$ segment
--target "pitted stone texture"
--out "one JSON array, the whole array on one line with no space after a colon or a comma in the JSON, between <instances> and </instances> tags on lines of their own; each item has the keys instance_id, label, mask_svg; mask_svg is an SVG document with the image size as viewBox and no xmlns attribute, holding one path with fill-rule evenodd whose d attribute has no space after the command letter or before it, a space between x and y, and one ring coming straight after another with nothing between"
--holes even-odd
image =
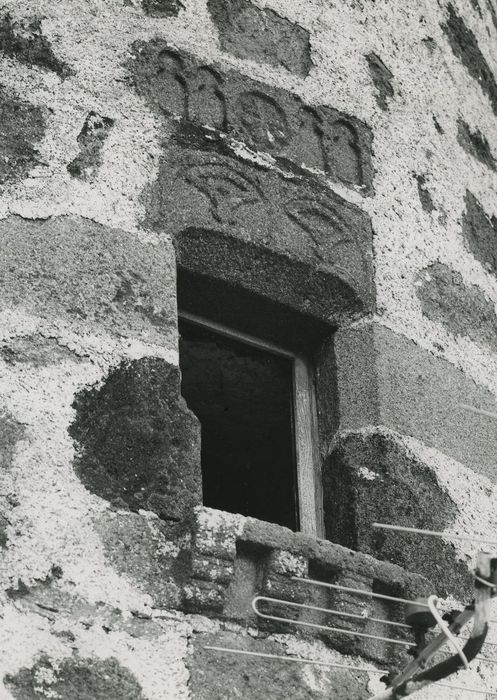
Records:
<instances>
[{"instance_id":1,"label":"pitted stone texture","mask_svg":"<svg viewBox=\"0 0 497 700\"><path fill-rule=\"evenodd\" d=\"M480 261L487 270L497 276L497 219L495 216L489 217L485 212L482 206L473 194L467 190L465 199L466 205L466 209L463 216L462 225L462 230L467 246L476 259Z\"/></svg>"},{"instance_id":2,"label":"pitted stone texture","mask_svg":"<svg viewBox=\"0 0 497 700\"><path fill-rule=\"evenodd\" d=\"M286 651L284 646L269 640L254 640L249 637L229 632L220 632L216 634L198 634L194 637L192 656L189 663L191 676L190 687L192 700L231 700L238 698L245 700L258 700L269 697L273 700L287 700L290 694L293 700L324 700L330 698L343 698L349 700L364 700L370 695L367 691L367 676L359 678L347 671L327 669L326 675L318 671L310 674L302 670L302 665L274 660L228 654L222 654L204 649L207 644L249 651L285 655Z\"/></svg>"},{"instance_id":3,"label":"pitted stone texture","mask_svg":"<svg viewBox=\"0 0 497 700\"><path fill-rule=\"evenodd\" d=\"M12 216L0 221L0 242L3 250L0 262L1 309L20 307L25 311L49 319L62 319L78 326L100 331L104 329L121 337L133 337L162 344L174 333L176 312L174 297L175 272L170 249L164 244L155 245L141 242L135 235L100 225L80 217L61 216L42 221L32 221Z\"/></svg>"},{"instance_id":4,"label":"pitted stone texture","mask_svg":"<svg viewBox=\"0 0 497 700\"><path fill-rule=\"evenodd\" d=\"M380 57L373 53L369 53L366 57L367 64L376 90L375 95L375 99L382 110L388 110L389 100L393 97L394 93L392 84L393 74L382 61Z\"/></svg>"},{"instance_id":5,"label":"pitted stone texture","mask_svg":"<svg viewBox=\"0 0 497 700\"><path fill-rule=\"evenodd\" d=\"M482 290L475 285L465 285L461 274L452 270L444 264L437 262L423 269L418 276L417 294L423 304L423 312L428 318L446 326L448 330L456 335L466 336L482 346L488 346L492 351L497 351L497 317L494 304L486 298Z\"/></svg>"},{"instance_id":6,"label":"pitted stone texture","mask_svg":"<svg viewBox=\"0 0 497 700\"><path fill-rule=\"evenodd\" d=\"M365 194L371 193L373 172L371 158L372 132L366 125L355 118L326 106L311 107L287 90L272 87L212 64L203 64L189 54L180 53L161 40L153 40L147 43L138 42L133 45L134 59L129 65L136 89L157 111L166 116L180 118L186 122L220 132L243 142L253 150L271 154L282 168L301 171L303 165L324 173L332 179L358 188Z\"/></svg>"},{"instance_id":7,"label":"pitted stone texture","mask_svg":"<svg viewBox=\"0 0 497 700\"><path fill-rule=\"evenodd\" d=\"M68 171L75 177L82 179L92 179L97 173L102 161L102 148L110 130L114 124L114 120L110 118L100 115L94 112L90 112L87 117L77 140L80 147L80 153L67 167Z\"/></svg>"},{"instance_id":8,"label":"pitted stone texture","mask_svg":"<svg viewBox=\"0 0 497 700\"><path fill-rule=\"evenodd\" d=\"M43 35L40 18L35 18L18 22L13 20L7 12L0 21L0 51L30 66L36 66L56 73L62 77L68 77L72 72L67 64L56 56L48 39Z\"/></svg>"},{"instance_id":9,"label":"pitted stone texture","mask_svg":"<svg viewBox=\"0 0 497 700\"><path fill-rule=\"evenodd\" d=\"M477 129L473 131L463 119L458 119L458 140L461 146L471 155L485 165L493 170L497 170L497 164L494 156L490 148L487 138Z\"/></svg>"},{"instance_id":10,"label":"pitted stone texture","mask_svg":"<svg viewBox=\"0 0 497 700\"><path fill-rule=\"evenodd\" d=\"M176 543L178 536L168 528L167 524L156 518L145 518L142 514L105 511L94 524L103 544L107 561L117 572L132 580L139 590L149 595L156 607L177 609L180 605L180 590L175 578L180 578L176 565L179 549Z\"/></svg>"},{"instance_id":11,"label":"pitted stone texture","mask_svg":"<svg viewBox=\"0 0 497 700\"><path fill-rule=\"evenodd\" d=\"M410 340L376 323L337 332L335 345L338 371L340 426L342 430L353 430L374 425L381 425L403 434L411 436L445 453L493 481L497 482L497 437L494 424L469 413L460 407L461 402L497 412L497 404L494 396L444 359L436 357Z\"/></svg>"},{"instance_id":12,"label":"pitted stone texture","mask_svg":"<svg viewBox=\"0 0 497 700\"><path fill-rule=\"evenodd\" d=\"M185 6L181 0L142 0L142 6L146 14L155 17L176 17Z\"/></svg>"},{"instance_id":13,"label":"pitted stone texture","mask_svg":"<svg viewBox=\"0 0 497 700\"><path fill-rule=\"evenodd\" d=\"M54 338L32 335L34 336L21 336L9 339L0 346L0 357L9 364L13 365L24 364L39 367L55 364L68 360L77 361L79 357L69 349L61 344Z\"/></svg>"},{"instance_id":14,"label":"pitted stone texture","mask_svg":"<svg viewBox=\"0 0 497 700\"><path fill-rule=\"evenodd\" d=\"M110 372L101 385L81 390L74 400L76 416L68 431L78 447L75 463L75 470L84 485L91 491L119 507L150 510L167 520L178 520L187 516L192 508L201 502L200 429L198 421L181 397L179 370L161 359L146 357L128 363L124 362Z\"/></svg>"},{"instance_id":15,"label":"pitted stone texture","mask_svg":"<svg viewBox=\"0 0 497 700\"><path fill-rule=\"evenodd\" d=\"M51 698L62 700L146 700L139 683L132 673L114 658L101 659L95 658L80 658L76 656L59 661L55 661L44 655L30 668L22 668L18 673L3 678L6 685L16 700L31 700Z\"/></svg>"},{"instance_id":16,"label":"pitted stone texture","mask_svg":"<svg viewBox=\"0 0 497 700\"><path fill-rule=\"evenodd\" d=\"M426 212L431 213L435 208L431 194L429 190L426 185L426 176L422 175L416 175L416 177L418 192L419 197L422 207Z\"/></svg>"},{"instance_id":17,"label":"pitted stone texture","mask_svg":"<svg viewBox=\"0 0 497 700\"><path fill-rule=\"evenodd\" d=\"M472 578L466 564L457 560L454 547L438 538L421 538L417 535L382 531L370 527L374 521L441 531L448 528L457 516L457 507L438 483L435 475L427 465L419 461L402 446L391 438L381 434L349 434L340 439L324 470L325 516L327 537L344 545L400 565L408 570L422 574L435 583L439 594L445 596L449 592L464 597L470 594L473 586Z\"/></svg>"},{"instance_id":18,"label":"pitted stone texture","mask_svg":"<svg viewBox=\"0 0 497 700\"><path fill-rule=\"evenodd\" d=\"M464 20L457 12L453 4L449 2L448 9L448 17L442 28L456 57L463 63L469 73L479 85L490 101L493 110L497 115L497 82L493 76L493 72L480 48L476 37L472 30L467 26Z\"/></svg>"},{"instance_id":19,"label":"pitted stone texture","mask_svg":"<svg viewBox=\"0 0 497 700\"><path fill-rule=\"evenodd\" d=\"M314 183L304 180L292 180L215 153L170 146L162 161L157 182L147 196L148 224L174 236L179 265L192 273L209 277L252 292L312 317L327 322L344 314L358 313L374 304L372 277L372 232L369 217L360 209Z\"/></svg>"},{"instance_id":20,"label":"pitted stone texture","mask_svg":"<svg viewBox=\"0 0 497 700\"><path fill-rule=\"evenodd\" d=\"M0 183L18 180L26 176L33 167L39 163L37 146L45 134L46 128L46 111L0 88Z\"/></svg>"},{"instance_id":21,"label":"pitted stone texture","mask_svg":"<svg viewBox=\"0 0 497 700\"><path fill-rule=\"evenodd\" d=\"M271 9L261 9L248 0L208 0L208 8L218 29L221 48L241 58L245 58L276 66L281 66L303 77L307 76L311 67L309 32L298 25L279 15Z\"/></svg>"}]
</instances>

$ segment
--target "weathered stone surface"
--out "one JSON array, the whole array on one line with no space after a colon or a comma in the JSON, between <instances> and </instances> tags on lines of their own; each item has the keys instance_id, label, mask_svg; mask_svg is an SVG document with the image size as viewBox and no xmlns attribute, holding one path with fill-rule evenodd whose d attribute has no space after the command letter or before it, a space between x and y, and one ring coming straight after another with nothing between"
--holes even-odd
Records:
<instances>
[{"instance_id":1,"label":"weathered stone surface","mask_svg":"<svg viewBox=\"0 0 497 700\"><path fill-rule=\"evenodd\" d=\"M181 0L142 0L142 6L146 14L155 17L173 17L178 16L179 12L185 7Z\"/></svg>"},{"instance_id":2,"label":"weathered stone surface","mask_svg":"<svg viewBox=\"0 0 497 700\"><path fill-rule=\"evenodd\" d=\"M477 82L490 101L493 110L497 115L497 84L492 71L478 44L476 36L457 12L453 4L449 3L447 21L441 25L447 37L453 52L466 68L469 73Z\"/></svg>"},{"instance_id":3,"label":"weathered stone surface","mask_svg":"<svg viewBox=\"0 0 497 700\"><path fill-rule=\"evenodd\" d=\"M392 73L383 62L380 57L373 53L369 53L366 57L367 64L376 90L375 95L376 102L380 107L384 111L388 110L388 103L394 94L392 83L393 75Z\"/></svg>"},{"instance_id":4,"label":"weathered stone surface","mask_svg":"<svg viewBox=\"0 0 497 700\"><path fill-rule=\"evenodd\" d=\"M74 400L76 416L68 431L76 442L78 451L75 460L75 470L84 485L91 491L120 507L128 507L133 510L144 509L152 510L165 520L178 520L187 515L193 506L201 503L200 431L197 419L187 408L180 394L179 370L161 359L148 357L119 365L111 371L101 386L81 390Z\"/></svg>"},{"instance_id":5,"label":"weathered stone surface","mask_svg":"<svg viewBox=\"0 0 497 700\"><path fill-rule=\"evenodd\" d=\"M103 543L107 561L118 573L126 576L143 592L149 594L157 607L178 608L180 601L180 589L174 578L179 576L175 565L178 554L178 547L170 541L178 539L177 533L170 533L166 524L158 520L151 521L140 514L108 511L102 514L94 525Z\"/></svg>"},{"instance_id":6,"label":"weathered stone surface","mask_svg":"<svg viewBox=\"0 0 497 700\"><path fill-rule=\"evenodd\" d=\"M170 232L175 238L179 265L193 273L229 283L318 319L327 321L343 313L352 314L370 307L374 301L372 278L372 233L369 217L356 206L346 202L330 191L304 180L283 178L271 171L266 171L214 153L171 146L162 160L157 181L147 197L148 225Z\"/></svg>"},{"instance_id":7,"label":"weathered stone surface","mask_svg":"<svg viewBox=\"0 0 497 700\"><path fill-rule=\"evenodd\" d=\"M0 21L0 51L30 66L37 66L54 72L63 77L69 76L72 72L67 64L56 56L49 41L42 33L41 20L36 18L30 20L14 21L10 14L5 14Z\"/></svg>"},{"instance_id":8,"label":"weathered stone surface","mask_svg":"<svg viewBox=\"0 0 497 700\"><path fill-rule=\"evenodd\" d=\"M248 0L208 0L208 8L218 29L221 48L241 58L246 58L284 68L304 77L308 74L311 67L309 32L298 25L279 15L271 9L261 9Z\"/></svg>"},{"instance_id":9,"label":"weathered stone surface","mask_svg":"<svg viewBox=\"0 0 497 700\"><path fill-rule=\"evenodd\" d=\"M406 533L389 532L373 529L370 523L381 522L437 530L447 529L457 514L457 507L439 485L432 470L391 439L381 434L357 434L352 433L341 438L324 469L325 517L327 538L344 545L400 565L408 570L422 574L435 583L439 594L444 595L450 592L466 597L474 586L466 564L457 560L454 547L437 538L424 538Z\"/></svg>"},{"instance_id":10,"label":"weathered stone surface","mask_svg":"<svg viewBox=\"0 0 497 700\"><path fill-rule=\"evenodd\" d=\"M102 148L110 130L114 124L114 120L110 118L102 116L94 112L90 112L87 117L77 140L80 147L80 154L70 162L67 168L71 175L80 179L87 180L91 180L97 173L102 161Z\"/></svg>"},{"instance_id":11,"label":"weathered stone surface","mask_svg":"<svg viewBox=\"0 0 497 700\"><path fill-rule=\"evenodd\" d=\"M336 347L340 400L340 425L342 430L352 430L373 425L382 425L406 435L412 436L456 459L475 471L497 482L497 436L492 421L484 421L459 407L462 402L497 412L497 403L490 392L477 384L446 360L436 357L410 340L377 324L373 323L336 333Z\"/></svg>"},{"instance_id":12,"label":"weathered stone surface","mask_svg":"<svg viewBox=\"0 0 497 700\"><path fill-rule=\"evenodd\" d=\"M426 186L426 177L423 175L416 175L416 177L419 198L423 209L429 213L431 213L435 208L432 197L430 192Z\"/></svg>"},{"instance_id":13,"label":"weathered stone surface","mask_svg":"<svg viewBox=\"0 0 497 700\"><path fill-rule=\"evenodd\" d=\"M478 130L472 131L467 123L463 119L458 119L458 140L460 144L468 153L493 170L497 170L497 164L491 151L487 138Z\"/></svg>"},{"instance_id":14,"label":"weathered stone surface","mask_svg":"<svg viewBox=\"0 0 497 700\"><path fill-rule=\"evenodd\" d=\"M136 89L161 114L200 126L207 127L246 143L251 149L267 153L274 157L280 166L292 170L304 165L325 173L332 179L358 187L366 194L371 192L373 172L371 158L371 131L366 125L353 117L326 106L310 107L290 92L265 85L233 71L223 70L219 66L200 63L189 54L179 53L160 40L153 40L147 43L138 42L133 45L134 59L129 65Z\"/></svg>"},{"instance_id":15,"label":"weathered stone surface","mask_svg":"<svg viewBox=\"0 0 497 700\"><path fill-rule=\"evenodd\" d=\"M164 243L156 245L142 242L135 236L120 230L100 225L80 217L61 216L42 221L11 216L0 221L0 242L2 246L0 261L0 309L21 307L29 313L48 318L61 318L74 323L106 330L122 337L132 337L164 343L165 337L174 332L176 312L174 296L175 274L170 248Z\"/></svg>"},{"instance_id":16,"label":"weathered stone surface","mask_svg":"<svg viewBox=\"0 0 497 700\"><path fill-rule=\"evenodd\" d=\"M257 652L285 655L286 649L275 642L262 640L258 640L228 632L221 632L215 635L197 634L193 641L193 653L189 661L191 678L190 685L193 700L232 700L238 698L245 700L258 700L269 697L273 700L286 700L291 693L292 700L324 700L330 698L343 698L349 700L364 700L368 697L367 686L367 677L358 678L347 671L327 669L326 676L319 672L303 673L301 665L273 660L213 652L205 649L206 644Z\"/></svg>"},{"instance_id":17,"label":"weathered stone surface","mask_svg":"<svg viewBox=\"0 0 497 700\"><path fill-rule=\"evenodd\" d=\"M146 700L141 687L134 675L116 659L111 657L106 659L76 657L63 659L62 661L52 660L43 654L31 668L23 668L15 674L4 677L4 682L16 700L42 700L49 697L61 700Z\"/></svg>"},{"instance_id":18,"label":"weathered stone surface","mask_svg":"<svg viewBox=\"0 0 497 700\"><path fill-rule=\"evenodd\" d=\"M494 215L490 219L479 202L471 192L467 190L465 199L466 207L462 221L462 231L467 245L471 253L483 264L486 269L494 274L497 274L497 219Z\"/></svg>"},{"instance_id":19,"label":"weathered stone surface","mask_svg":"<svg viewBox=\"0 0 497 700\"><path fill-rule=\"evenodd\" d=\"M475 285L465 285L461 274L452 270L444 264L436 262L420 271L418 278L417 295L421 299L423 307L423 313L429 318L446 326L448 330L456 335L469 337L480 345L487 346L493 350L497 350L497 317L494 303L487 299L481 289Z\"/></svg>"},{"instance_id":20,"label":"weathered stone surface","mask_svg":"<svg viewBox=\"0 0 497 700\"><path fill-rule=\"evenodd\" d=\"M0 356L9 364L27 364L38 367L54 364L67 360L77 361L78 357L70 350L66 347L58 343L56 339L40 336L20 336L9 340L0 346Z\"/></svg>"},{"instance_id":21,"label":"weathered stone surface","mask_svg":"<svg viewBox=\"0 0 497 700\"><path fill-rule=\"evenodd\" d=\"M45 114L43 110L16 96L0 88L0 183L21 179L26 176L33 167L40 162L37 146L45 134L46 126Z\"/></svg>"}]
</instances>

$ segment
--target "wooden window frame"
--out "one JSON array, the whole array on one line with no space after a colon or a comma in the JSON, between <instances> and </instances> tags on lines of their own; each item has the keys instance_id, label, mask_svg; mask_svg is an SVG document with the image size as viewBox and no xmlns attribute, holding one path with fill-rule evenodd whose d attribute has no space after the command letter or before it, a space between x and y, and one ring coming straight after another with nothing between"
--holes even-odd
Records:
<instances>
[{"instance_id":1,"label":"wooden window frame","mask_svg":"<svg viewBox=\"0 0 497 700\"><path fill-rule=\"evenodd\" d=\"M324 538L323 495L317 433L317 414L313 370L307 358L303 355L294 353L273 343L228 327L188 312L178 311L179 318L249 345L289 359L292 363L293 371L292 393L295 451L297 478L299 521L300 531L315 538Z\"/></svg>"}]
</instances>

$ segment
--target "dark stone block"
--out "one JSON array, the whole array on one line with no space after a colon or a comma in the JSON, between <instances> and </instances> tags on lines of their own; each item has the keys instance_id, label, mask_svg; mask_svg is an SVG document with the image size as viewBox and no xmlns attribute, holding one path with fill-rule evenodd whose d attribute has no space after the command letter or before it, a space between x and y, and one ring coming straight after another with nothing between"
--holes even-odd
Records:
<instances>
[{"instance_id":1,"label":"dark stone block","mask_svg":"<svg viewBox=\"0 0 497 700\"><path fill-rule=\"evenodd\" d=\"M487 270L495 275L497 274L497 219L495 216L489 217L484 210L482 206L473 194L467 190L465 199L466 205L466 210L463 216L462 223L462 231L467 245L470 251L483 265Z\"/></svg>"},{"instance_id":2,"label":"dark stone block","mask_svg":"<svg viewBox=\"0 0 497 700\"><path fill-rule=\"evenodd\" d=\"M432 197L430 192L426 186L426 177L423 175L416 175L416 177L419 198L423 209L429 213L431 213L435 208Z\"/></svg>"},{"instance_id":3,"label":"dark stone block","mask_svg":"<svg viewBox=\"0 0 497 700\"><path fill-rule=\"evenodd\" d=\"M487 138L478 130L472 132L468 124L463 119L458 119L458 140L460 144L468 153L493 170L497 170L497 165L494 157L492 153Z\"/></svg>"},{"instance_id":4,"label":"dark stone block","mask_svg":"<svg viewBox=\"0 0 497 700\"><path fill-rule=\"evenodd\" d=\"M349 434L340 439L324 470L325 520L327 537L331 540L394 563L425 576L436 584L438 594L445 595L449 592L465 597L469 596L473 588L472 577L465 562L458 561L454 547L438 538L423 537L413 534L378 530L371 527L373 521L436 530L446 530L457 516L457 507L439 485L432 470L390 438L380 434Z\"/></svg>"},{"instance_id":5,"label":"dark stone block","mask_svg":"<svg viewBox=\"0 0 497 700\"><path fill-rule=\"evenodd\" d=\"M142 7L147 15L155 17L176 17L185 6L181 0L142 0Z\"/></svg>"},{"instance_id":6,"label":"dark stone block","mask_svg":"<svg viewBox=\"0 0 497 700\"><path fill-rule=\"evenodd\" d=\"M392 84L393 74L385 65L378 55L371 53L366 56L366 59L373 82L376 89L375 98L381 109L385 111L388 110L388 101L393 97L394 93Z\"/></svg>"},{"instance_id":7,"label":"dark stone block","mask_svg":"<svg viewBox=\"0 0 497 700\"><path fill-rule=\"evenodd\" d=\"M33 167L40 163L39 156L36 146L43 138L46 128L46 122L43 110L0 88L0 183L18 180L26 176Z\"/></svg>"},{"instance_id":8,"label":"dark stone block","mask_svg":"<svg viewBox=\"0 0 497 700\"><path fill-rule=\"evenodd\" d=\"M349 700L364 700L369 697L367 676L358 676L346 670L329 669L326 675L308 668L303 672L303 664L289 663L284 661L216 652L206 649L205 646L212 645L249 651L287 656L286 648L276 642L265 640L257 640L231 632L220 632L216 635L208 634L195 634L193 641L193 652L190 658L190 689L192 700L232 700L236 697L245 700L260 700L265 697L274 700L286 700L290 697L294 700L327 700L331 698L341 698Z\"/></svg>"},{"instance_id":9,"label":"dark stone block","mask_svg":"<svg viewBox=\"0 0 497 700\"><path fill-rule=\"evenodd\" d=\"M8 413L4 411L0 413L0 469L3 471L9 470L12 466L16 447L18 442L23 439L25 432L25 427L17 421Z\"/></svg>"},{"instance_id":10,"label":"dark stone block","mask_svg":"<svg viewBox=\"0 0 497 700\"><path fill-rule=\"evenodd\" d=\"M54 53L49 41L42 33L41 22L39 18L19 22L13 20L10 14L6 14L0 21L0 51L30 66L37 66L54 72L64 78L72 74L72 72L66 63L59 59Z\"/></svg>"},{"instance_id":11,"label":"dark stone block","mask_svg":"<svg viewBox=\"0 0 497 700\"><path fill-rule=\"evenodd\" d=\"M134 675L116 659L112 657L106 659L73 657L64 659L53 663L48 656L42 655L31 668L22 668L14 675L4 676L4 682L15 700L33 700L37 698L54 697L65 700L146 700L141 687Z\"/></svg>"},{"instance_id":12,"label":"dark stone block","mask_svg":"<svg viewBox=\"0 0 497 700\"><path fill-rule=\"evenodd\" d=\"M200 127L209 127L208 133L213 140L215 131L243 142L252 150L268 153L285 169L301 169L302 165L325 173L330 178L358 188L365 194L372 192L371 129L355 118L326 106L309 107L301 99L287 91L265 85L233 71L222 69L218 66L201 64L189 54L180 53L161 40L156 39L147 43L139 42L134 44L134 60L128 64L137 90L160 114Z\"/></svg>"},{"instance_id":13,"label":"dark stone block","mask_svg":"<svg viewBox=\"0 0 497 700\"><path fill-rule=\"evenodd\" d=\"M113 119L107 117L103 117L94 112L90 112L87 117L77 140L80 147L80 153L67 167L70 174L80 179L85 180L91 179L95 176L102 161L102 157L101 152L106 138L114 123Z\"/></svg>"},{"instance_id":14,"label":"dark stone block","mask_svg":"<svg viewBox=\"0 0 497 700\"><path fill-rule=\"evenodd\" d=\"M497 404L491 392L476 383L448 361L435 356L412 341L375 323L338 331L335 340L340 398L340 426L342 430L355 430L373 425L384 426L405 435L411 436L457 460L493 481L497 481L497 436L494 423L461 409L460 402L497 412Z\"/></svg>"},{"instance_id":15,"label":"dark stone block","mask_svg":"<svg viewBox=\"0 0 497 700\"><path fill-rule=\"evenodd\" d=\"M306 180L282 178L275 172L247 165L226 156L171 146L162 161L157 182L147 196L148 225L167 231L174 237L179 266L196 275L202 275L243 289L321 321L334 322L343 314L360 313L374 305L372 273L372 233L369 217L360 209L330 191Z\"/></svg>"},{"instance_id":16,"label":"dark stone block","mask_svg":"<svg viewBox=\"0 0 497 700\"><path fill-rule=\"evenodd\" d=\"M121 365L112 370L101 385L82 390L75 398L76 417L69 430L78 447L75 463L76 471L83 484L92 492L121 507L152 510L165 520L178 520L187 516L193 506L201 503L200 431L197 419L187 408L180 394L179 369L158 358L141 358Z\"/></svg>"},{"instance_id":17,"label":"dark stone block","mask_svg":"<svg viewBox=\"0 0 497 700\"><path fill-rule=\"evenodd\" d=\"M136 235L97 224L81 217L60 216L44 220L28 220L11 215L0 222L0 238L2 249L0 260L0 308L15 308L21 306L23 311L50 319L54 318L98 332L105 330L122 338L138 337L141 341L164 343L169 336L174 344L176 335L175 271L173 250L163 243L156 244L140 241ZM60 357L60 350L54 350L52 358ZM24 344L24 354L29 351Z\"/></svg>"},{"instance_id":18,"label":"dark stone block","mask_svg":"<svg viewBox=\"0 0 497 700\"><path fill-rule=\"evenodd\" d=\"M239 57L283 67L303 77L307 76L312 65L310 53L309 32L298 25L279 15L271 9L261 9L248 0L208 0L208 8L218 29L221 48Z\"/></svg>"},{"instance_id":19,"label":"dark stone block","mask_svg":"<svg viewBox=\"0 0 497 700\"><path fill-rule=\"evenodd\" d=\"M7 363L12 365L21 364L27 364L36 367L45 366L62 362L66 360L78 361L78 356L68 348L58 343L56 339L52 338L46 338L42 336L23 336L10 339L0 347L0 355Z\"/></svg>"},{"instance_id":20,"label":"dark stone block","mask_svg":"<svg viewBox=\"0 0 497 700\"><path fill-rule=\"evenodd\" d=\"M453 5L449 3L447 21L441 25L447 37L453 52L466 68L469 73L477 82L490 101L493 110L497 115L497 84L491 68L485 58L471 29L468 28L463 19L457 12Z\"/></svg>"},{"instance_id":21,"label":"dark stone block","mask_svg":"<svg viewBox=\"0 0 497 700\"><path fill-rule=\"evenodd\" d=\"M468 337L478 344L497 350L497 318L494 304L486 298L482 290L475 285L465 285L462 276L441 263L437 262L423 269L418 276L419 284L416 289L417 295L422 300L423 312L428 318L444 325L451 332L456 335Z\"/></svg>"}]
</instances>

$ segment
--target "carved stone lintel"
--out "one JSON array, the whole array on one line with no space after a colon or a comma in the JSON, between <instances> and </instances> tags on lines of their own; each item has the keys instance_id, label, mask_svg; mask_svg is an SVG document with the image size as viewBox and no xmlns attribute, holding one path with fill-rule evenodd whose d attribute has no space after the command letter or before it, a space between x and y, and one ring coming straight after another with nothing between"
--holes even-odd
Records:
<instances>
[{"instance_id":1,"label":"carved stone lintel","mask_svg":"<svg viewBox=\"0 0 497 700\"><path fill-rule=\"evenodd\" d=\"M203 64L190 55L171 48L162 40L153 40L147 43L138 42L134 45L135 57L132 67L136 89L156 108L163 113L228 135L247 144L251 149L271 154L281 163L290 162L296 167L304 166L324 172L329 178L357 188L364 194L372 193L371 129L359 120L327 106L310 107L289 91L268 86L230 70L224 70L217 66Z\"/></svg>"}]
</instances>

